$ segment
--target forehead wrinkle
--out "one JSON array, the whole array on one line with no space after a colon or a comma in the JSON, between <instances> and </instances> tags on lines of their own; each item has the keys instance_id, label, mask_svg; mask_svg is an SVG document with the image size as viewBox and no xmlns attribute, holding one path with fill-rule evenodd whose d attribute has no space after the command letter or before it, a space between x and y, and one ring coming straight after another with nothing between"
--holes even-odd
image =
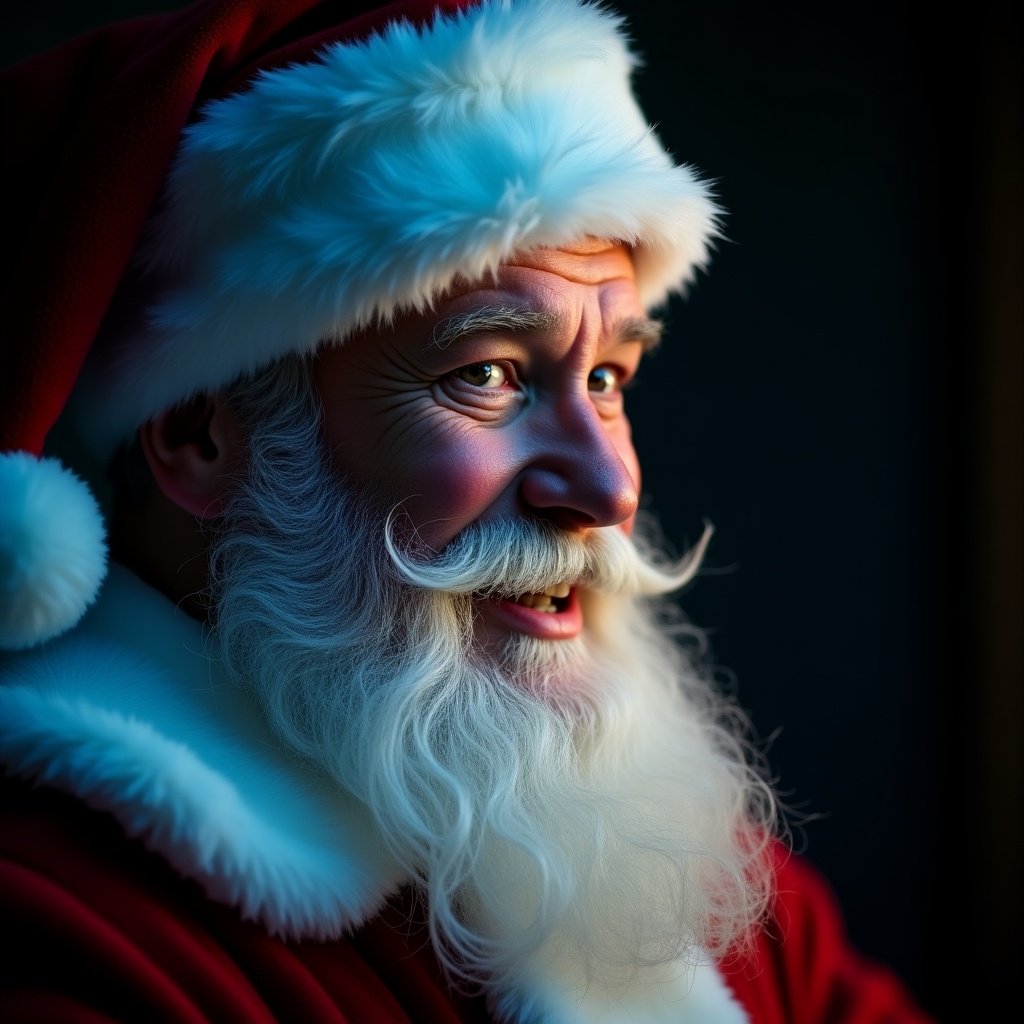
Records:
<instances>
[{"instance_id":1,"label":"forehead wrinkle","mask_svg":"<svg viewBox=\"0 0 1024 1024\"><path fill-rule=\"evenodd\" d=\"M529 308L506 305L487 305L448 316L436 324L432 333L432 339L426 349L446 349L464 337L481 334L496 333L525 334L535 331L550 330L560 325L562 318L559 314L534 310Z\"/></svg>"}]
</instances>

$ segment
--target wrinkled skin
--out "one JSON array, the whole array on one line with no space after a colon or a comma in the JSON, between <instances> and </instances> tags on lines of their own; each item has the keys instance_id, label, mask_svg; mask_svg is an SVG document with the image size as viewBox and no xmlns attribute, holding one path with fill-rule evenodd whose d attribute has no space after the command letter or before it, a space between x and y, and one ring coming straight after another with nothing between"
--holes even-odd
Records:
<instances>
[{"instance_id":1,"label":"wrinkled skin","mask_svg":"<svg viewBox=\"0 0 1024 1024\"><path fill-rule=\"evenodd\" d=\"M313 374L324 408L324 439L340 473L387 508L400 507L425 545L438 551L471 522L524 516L545 519L572 533L616 525L629 531L637 509L640 471L621 392L635 374L643 352L658 334L638 300L632 258L625 246L589 239L567 249L532 249L503 264L491 280L454 286L431 312L401 315L388 327L369 330L319 354ZM547 613L509 601L479 600L484 638L497 643L512 630L548 639L576 636L584 626L576 594L569 594ZM465 329L449 342L443 335L443 325L472 311L497 309L524 311L534 319L511 328L490 323L479 329Z\"/></svg>"}]
</instances>

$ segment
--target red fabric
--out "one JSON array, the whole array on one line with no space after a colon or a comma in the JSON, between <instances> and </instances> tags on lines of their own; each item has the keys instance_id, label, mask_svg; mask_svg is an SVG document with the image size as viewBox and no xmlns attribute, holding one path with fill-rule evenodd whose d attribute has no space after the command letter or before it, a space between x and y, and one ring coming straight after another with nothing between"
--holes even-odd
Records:
<instances>
[{"instance_id":1,"label":"red fabric","mask_svg":"<svg viewBox=\"0 0 1024 1024\"><path fill-rule=\"evenodd\" d=\"M4 111L5 244L0 257L0 293L8 342L0 366L0 451L23 450L41 454L46 437L67 401L83 362L125 272L184 127L201 101L242 86L256 69L308 57L328 40L355 40L401 15L417 23L426 22L437 8L448 10L466 5L464 0L405 0L366 13L367 0L202 0L181 10L109 25L7 69L0 76L0 110Z\"/></svg>"},{"instance_id":2,"label":"red fabric","mask_svg":"<svg viewBox=\"0 0 1024 1024\"><path fill-rule=\"evenodd\" d=\"M489 1019L482 1000L451 993L431 952L425 930L409 903L397 904L351 937L327 943L281 941L239 918L235 911L206 900L196 884L184 881L138 843L127 839L112 818L89 810L70 796L7 779L1 783L0 894L7 936L17 938L0 962L0 1020L14 1024L57 1020L70 1024L134 1020L180 1022L300 1022L370 1024L482 1024ZM818 875L798 859L779 857L779 909L768 931L758 939L754 954L725 963L723 973L755 1024L931 1024L890 973L857 957L845 940L831 894Z\"/></svg>"},{"instance_id":3,"label":"red fabric","mask_svg":"<svg viewBox=\"0 0 1024 1024\"><path fill-rule=\"evenodd\" d=\"M488 1020L481 1001L451 995L411 908L398 904L350 938L325 943L280 941L226 907L207 901L196 884L184 880L138 843L127 839L111 817L91 811L70 796L8 780L1 783L0 896L9 948L0 962L0 1020L14 1024L31 1021L89 1024L100 1021L267 1023L279 1021L325 1024L450 1024Z\"/></svg>"},{"instance_id":4,"label":"red fabric","mask_svg":"<svg viewBox=\"0 0 1024 1024\"><path fill-rule=\"evenodd\" d=\"M758 1024L933 1024L932 1019L918 1008L900 981L888 970L862 957L849 946L833 894L825 881L809 864L778 849L776 859L778 897L772 922L758 938L752 956L732 958L720 966L727 981Z\"/></svg>"}]
</instances>

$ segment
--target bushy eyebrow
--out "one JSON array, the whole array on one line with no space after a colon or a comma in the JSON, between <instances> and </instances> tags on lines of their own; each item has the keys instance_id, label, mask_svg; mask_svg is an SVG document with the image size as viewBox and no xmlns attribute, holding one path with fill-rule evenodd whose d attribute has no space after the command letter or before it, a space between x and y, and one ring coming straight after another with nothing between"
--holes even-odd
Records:
<instances>
[{"instance_id":1,"label":"bushy eyebrow","mask_svg":"<svg viewBox=\"0 0 1024 1024\"><path fill-rule=\"evenodd\" d=\"M630 317L621 321L616 327L615 333L620 343L636 342L640 344L644 353L648 353L657 348L661 341L664 330L664 323L659 320L647 317Z\"/></svg>"},{"instance_id":2,"label":"bushy eyebrow","mask_svg":"<svg viewBox=\"0 0 1024 1024\"><path fill-rule=\"evenodd\" d=\"M435 325L428 348L444 350L463 337L488 333L507 333L518 334L555 329L562 320L558 314L505 305L490 305L451 315ZM644 353L650 352L660 344L664 326L661 321L647 317L627 317L616 325L614 335L618 343L639 343Z\"/></svg>"},{"instance_id":3,"label":"bushy eyebrow","mask_svg":"<svg viewBox=\"0 0 1024 1024\"><path fill-rule=\"evenodd\" d=\"M429 348L446 349L455 342L466 336L496 332L519 334L552 329L560 323L560 318L557 314L542 312L514 306L490 305L451 315L440 322L435 326Z\"/></svg>"}]
</instances>

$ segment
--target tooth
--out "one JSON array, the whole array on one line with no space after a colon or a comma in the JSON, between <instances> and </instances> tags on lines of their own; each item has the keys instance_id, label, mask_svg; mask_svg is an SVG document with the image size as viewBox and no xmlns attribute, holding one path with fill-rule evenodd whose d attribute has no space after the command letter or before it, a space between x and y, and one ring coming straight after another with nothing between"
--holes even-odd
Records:
<instances>
[{"instance_id":1,"label":"tooth","mask_svg":"<svg viewBox=\"0 0 1024 1024\"><path fill-rule=\"evenodd\" d=\"M564 597L568 595L569 589L568 584L557 584L542 593L529 593L520 595L514 599L520 605L544 612L557 612L558 608L553 602L553 597Z\"/></svg>"}]
</instances>

